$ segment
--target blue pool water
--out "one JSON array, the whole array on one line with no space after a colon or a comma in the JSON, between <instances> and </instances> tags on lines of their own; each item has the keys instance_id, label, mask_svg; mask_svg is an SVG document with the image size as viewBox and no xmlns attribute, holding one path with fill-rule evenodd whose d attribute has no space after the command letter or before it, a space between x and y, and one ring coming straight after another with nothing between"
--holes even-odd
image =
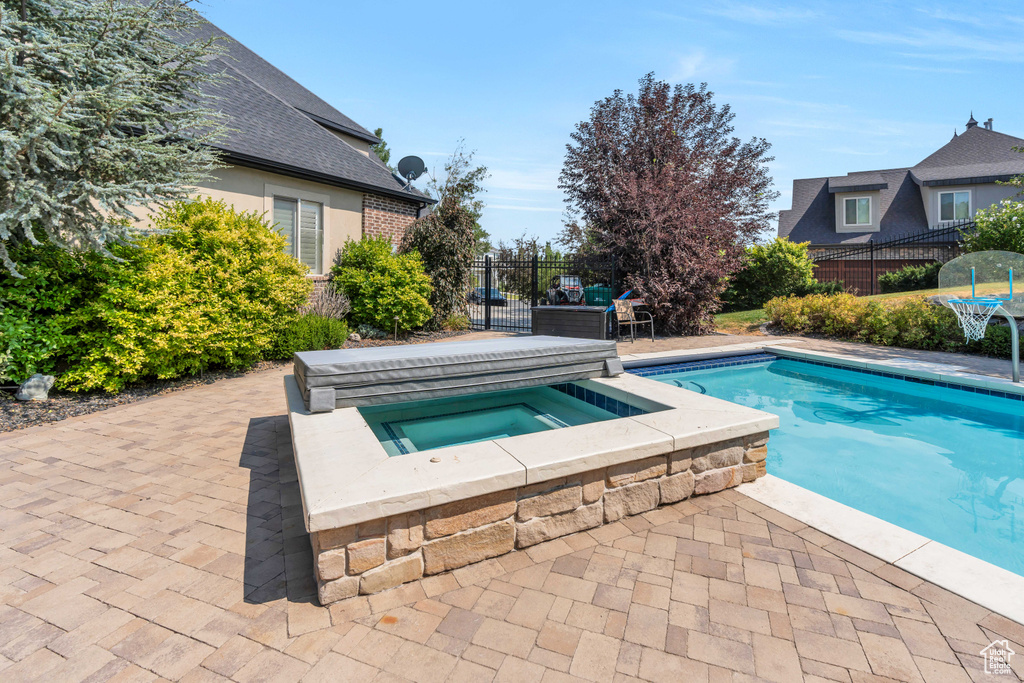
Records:
<instances>
[{"instance_id":1,"label":"blue pool water","mask_svg":"<svg viewBox=\"0 0 1024 683\"><path fill-rule=\"evenodd\" d=\"M786 359L779 360L698 371L651 374L650 378L779 415L781 427L769 437L767 468L771 474L1024 576L1024 402ZM658 372L654 367L638 374Z\"/></svg>"},{"instance_id":2,"label":"blue pool water","mask_svg":"<svg viewBox=\"0 0 1024 683\"><path fill-rule=\"evenodd\" d=\"M483 393L466 396L361 408L360 412L370 426L388 454L392 456L450 446L490 440L613 419L622 416L642 414L646 411L571 383L509 391Z\"/></svg>"}]
</instances>

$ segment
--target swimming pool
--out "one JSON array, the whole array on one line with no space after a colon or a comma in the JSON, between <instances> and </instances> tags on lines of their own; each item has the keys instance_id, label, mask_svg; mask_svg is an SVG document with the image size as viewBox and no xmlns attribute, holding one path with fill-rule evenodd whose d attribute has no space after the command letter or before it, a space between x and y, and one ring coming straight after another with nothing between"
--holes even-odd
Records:
<instances>
[{"instance_id":1,"label":"swimming pool","mask_svg":"<svg viewBox=\"0 0 1024 683\"><path fill-rule=\"evenodd\" d=\"M923 381L919 381L767 355L630 370L636 374L779 415L781 428L773 432L768 445L768 471L773 475L1024 576L1024 402L1017 397ZM730 362L735 365L706 368Z\"/></svg>"},{"instance_id":2,"label":"swimming pool","mask_svg":"<svg viewBox=\"0 0 1024 683\"><path fill-rule=\"evenodd\" d=\"M573 383L561 383L552 386L476 394L469 396L419 401L360 408L360 412L375 434L389 456L528 434L548 430L644 414L645 410Z\"/></svg>"}]
</instances>

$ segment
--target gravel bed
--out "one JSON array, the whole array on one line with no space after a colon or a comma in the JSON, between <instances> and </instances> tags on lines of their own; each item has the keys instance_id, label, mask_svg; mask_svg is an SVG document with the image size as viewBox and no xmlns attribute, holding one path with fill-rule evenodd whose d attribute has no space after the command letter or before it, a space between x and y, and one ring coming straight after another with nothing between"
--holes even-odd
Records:
<instances>
[{"instance_id":1,"label":"gravel bed","mask_svg":"<svg viewBox=\"0 0 1024 683\"><path fill-rule=\"evenodd\" d=\"M132 386L116 394L109 394L97 392L79 393L52 391L47 401L18 401L14 399L15 389L0 389L0 433L56 422L73 417L98 412L116 406L132 403L154 396L216 383L221 380L240 377L252 373L288 366L291 361L262 361L242 372L219 371L207 372L202 375L172 380L157 380ZM346 342L343 348L359 348L424 343L464 335L465 331L452 332L416 332L400 338L397 342L392 339Z\"/></svg>"}]
</instances>

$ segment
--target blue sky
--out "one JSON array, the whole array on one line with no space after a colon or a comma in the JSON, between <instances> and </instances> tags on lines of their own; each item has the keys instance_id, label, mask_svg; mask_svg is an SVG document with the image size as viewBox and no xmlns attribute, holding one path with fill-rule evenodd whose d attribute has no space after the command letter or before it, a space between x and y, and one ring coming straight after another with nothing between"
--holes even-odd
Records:
<instances>
[{"instance_id":1,"label":"blue sky","mask_svg":"<svg viewBox=\"0 0 1024 683\"><path fill-rule=\"evenodd\" d=\"M321 0L205 0L200 8L213 22L368 129L382 127L394 159L415 153L438 170L461 137L491 171L482 225L498 240L528 232L550 240L561 228L564 204L556 182L573 125L586 118L593 103L618 89L633 90L639 77L650 71L669 82L708 82L719 102L732 104L738 137L763 136L773 144L771 169L780 197L773 208L789 208L792 179L912 165L962 131L972 109L979 122L993 116L995 130L1024 137L1024 100L1020 78L1024 52L1024 15L1018 2L816 2L780 4L756 2L485 2L350 3Z\"/></svg>"}]
</instances>

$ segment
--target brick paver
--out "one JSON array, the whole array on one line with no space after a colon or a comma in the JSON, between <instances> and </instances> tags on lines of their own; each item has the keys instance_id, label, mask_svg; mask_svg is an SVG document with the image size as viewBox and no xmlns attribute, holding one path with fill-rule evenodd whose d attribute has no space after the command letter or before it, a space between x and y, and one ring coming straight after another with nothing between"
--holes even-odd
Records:
<instances>
[{"instance_id":1,"label":"brick paver","mask_svg":"<svg viewBox=\"0 0 1024 683\"><path fill-rule=\"evenodd\" d=\"M269 371L0 437L0 676L4 680L362 681L617 680L675 681L916 680L931 682L987 680L978 651L993 640L1007 638L1016 652L1024 652L1024 627L898 570L733 491L702 497L384 592L323 608L316 604L309 543L304 531L281 386L282 371Z\"/></svg>"}]
</instances>

